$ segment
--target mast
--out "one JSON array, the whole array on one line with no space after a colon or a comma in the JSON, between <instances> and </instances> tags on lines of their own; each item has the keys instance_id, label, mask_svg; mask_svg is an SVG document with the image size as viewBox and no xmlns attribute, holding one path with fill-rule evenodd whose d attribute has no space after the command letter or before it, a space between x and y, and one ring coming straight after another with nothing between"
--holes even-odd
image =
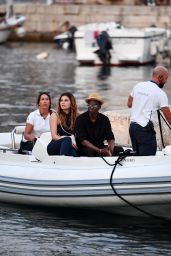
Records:
<instances>
[{"instance_id":1,"label":"mast","mask_svg":"<svg viewBox=\"0 0 171 256\"><path fill-rule=\"evenodd\" d=\"M10 18L10 17L14 16L14 11L13 0L6 0L6 19Z\"/></svg>"}]
</instances>

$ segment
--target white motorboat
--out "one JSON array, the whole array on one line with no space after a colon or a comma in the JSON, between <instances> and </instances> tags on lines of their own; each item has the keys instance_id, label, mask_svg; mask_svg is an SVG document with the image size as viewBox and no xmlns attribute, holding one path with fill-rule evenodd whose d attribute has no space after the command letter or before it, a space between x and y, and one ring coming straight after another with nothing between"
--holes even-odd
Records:
<instances>
[{"instance_id":1,"label":"white motorboat","mask_svg":"<svg viewBox=\"0 0 171 256\"><path fill-rule=\"evenodd\" d=\"M171 219L171 149L169 145L162 151L158 152L156 156L148 156L144 157L130 156L123 155L119 157L92 158L84 157L52 156L48 156L46 150L46 144L50 138L45 134L41 136L31 155L27 154L23 155L18 153L18 147L21 137L21 129L17 127L12 133L0 133L0 202L34 205L60 207L73 207L95 209L101 211L105 211L117 214L137 216L154 216L152 217Z\"/></svg>"},{"instance_id":2,"label":"white motorboat","mask_svg":"<svg viewBox=\"0 0 171 256\"><path fill-rule=\"evenodd\" d=\"M85 37L87 35L86 39L84 40L88 41L89 44L92 39L93 36L94 38L94 34L96 35L97 32L105 30L106 31L110 30L112 31L116 29L120 29L124 27L119 23L113 22L109 22L107 23L92 23L84 25L82 25L77 28L74 26L70 27L73 28L69 30L67 30L64 32L56 35L54 38L55 43L59 46L57 47L62 47L65 49L69 49L70 40L73 39L74 41L74 48L75 46L75 35L77 31L81 31L81 32L85 33ZM94 48L94 39L92 43ZM91 33L89 32L95 33L93 34L91 36ZM72 34L71 32L73 30ZM96 41L95 43L97 44Z\"/></svg>"},{"instance_id":3,"label":"white motorboat","mask_svg":"<svg viewBox=\"0 0 171 256\"><path fill-rule=\"evenodd\" d=\"M78 27L78 29L74 34L76 53L76 58L80 64L100 65L104 64L96 53L99 49L98 45L97 40L98 35L103 31L107 31L108 34L112 43L112 48L110 51L111 57L110 61L110 65L114 66L129 65L139 65L151 63L155 61L157 54L163 54L165 51L168 38L166 29L155 27L150 27L142 29L130 28L125 28L122 26L120 26L116 23L95 23ZM58 36L58 39L67 38L67 33Z\"/></svg>"},{"instance_id":4,"label":"white motorboat","mask_svg":"<svg viewBox=\"0 0 171 256\"><path fill-rule=\"evenodd\" d=\"M21 15L18 16L14 14L13 5L13 1L11 0L7 0L6 9L6 13L3 14L5 15L1 15L0 20L0 43L3 43L7 41L12 31L18 29L18 30L17 34L20 35L21 31L23 34L24 28L23 30L22 26L25 20L25 16L21 16Z\"/></svg>"}]
</instances>

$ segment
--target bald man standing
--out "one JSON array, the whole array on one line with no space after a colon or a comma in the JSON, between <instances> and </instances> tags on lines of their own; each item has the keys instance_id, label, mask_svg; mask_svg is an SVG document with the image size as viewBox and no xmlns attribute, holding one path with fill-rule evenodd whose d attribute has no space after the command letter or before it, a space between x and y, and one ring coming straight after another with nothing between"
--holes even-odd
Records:
<instances>
[{"instance_id":1,"label":"bald man standing","mask_svg":"<svg viewBox=\"0 0 171 256\"><path fill-rule=\"evenodd\" d=\"M169 124L171 124L171 112L169 108L167 95L162 89L167 81L168 77L168 70L162 66L158 66L153 69L152 74L152 78L150 81L142 82L138 83L133 89L131 93L128 98L128 102L127 104L129 108L131 108L130 126L129 131L133 149L136 153L136 155L144 156L151 155L155 155L157 150L156 133L154 129L153 122L155 118L157 110L161 110Z\"/></svg>"}]
</instances>

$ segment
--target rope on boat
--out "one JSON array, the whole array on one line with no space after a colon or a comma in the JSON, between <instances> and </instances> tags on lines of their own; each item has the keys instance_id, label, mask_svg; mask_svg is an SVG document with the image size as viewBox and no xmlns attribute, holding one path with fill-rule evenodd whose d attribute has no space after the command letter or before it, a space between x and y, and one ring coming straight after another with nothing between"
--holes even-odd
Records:
<instances>
[{"instance_id":1,"label":"rope on boat","mask_svg":"<svg viewBox=\"0 0 171 256\"><path fill-rule=\"evenodd\" d=\"M164 141L162 128L161 121L161 114L159 110L157 110L158 119L160 132L161 140L163 148L165 147Z\"/></svg>"},{"instance_id":2,"label":"rope on boat","mask_svg":"<svg viewBox=\"0 0 171 256\"><path fill-rule=\"evenodd\" d=\"M163 135L162 129L161 118L162 118L165 123L168 127L170 130L171 128L171 127L166 120L160 110L157 110L158 119L160 132L161 140L163 148L165 147Z\"/></svg>"},{"instance_id":3,"label":"rope on boat","mask_svg":"<svg viewBox=\"0 0 171 256\"><path fill-rule=\"evenodd\" d=\"M110 185L115 195L117 196L123 201L130 206L134 208L140 212L150 217L158 219L163 221L170 222L171 222L171 219L167 218L166 218L152 214L142 209L130 202L122 196L123 195L118 194L117 190L115 188L115 184L112 182L114 173L117 166L117 165L121 165L122 167L122 163L121 163L126 157L131 155L131 152L129 148L128 150L126 150L120 154L114 164L112 164L106 161L107 160L103 157L101 157L105 163L106 163L110 166L113 166L113 169L110 176Z\"/></svg>"}]
</instances>

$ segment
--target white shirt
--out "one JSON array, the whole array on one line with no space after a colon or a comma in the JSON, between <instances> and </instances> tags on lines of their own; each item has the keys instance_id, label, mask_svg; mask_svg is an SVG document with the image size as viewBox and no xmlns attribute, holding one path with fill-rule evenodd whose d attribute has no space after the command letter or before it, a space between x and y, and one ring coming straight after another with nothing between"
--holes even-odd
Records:
<instances>
[{"instance_id":1,"label":"white shirt","mask_svg":"<svg viewBox=\"0 0 171 256\"><path fill-rule=\"evenodd\" d=\"M131 112L131 116L130 120L131 122L135 122L142 126L146 126L149 120L154 121L154 120L156 116L156 112L157 110L168 106L168 99L166 94L162 89L158 87L158 85L151 81L146 81L148 82L142 82L137 84L133 89L131 93L131 95L133 98L132 108Z\"/></svg>"},{"instance_id":2,"label":"white shirt","mask_svg":"<svg viewBox=\"0 0 171 256\"><path fill-rule=\"evenodd\" d=\"M33 125L33 130L32 132L35 137L40 137L41 134L45 132L49 132L50 130L50 123L49 125L50 118L50 114L48 114L48 116L44 119L40 114L40 113L39 109L36 110L30 113L28 117L27 118L26 123L28 123L32 125Z\"/></svg>"}]
</instances>

